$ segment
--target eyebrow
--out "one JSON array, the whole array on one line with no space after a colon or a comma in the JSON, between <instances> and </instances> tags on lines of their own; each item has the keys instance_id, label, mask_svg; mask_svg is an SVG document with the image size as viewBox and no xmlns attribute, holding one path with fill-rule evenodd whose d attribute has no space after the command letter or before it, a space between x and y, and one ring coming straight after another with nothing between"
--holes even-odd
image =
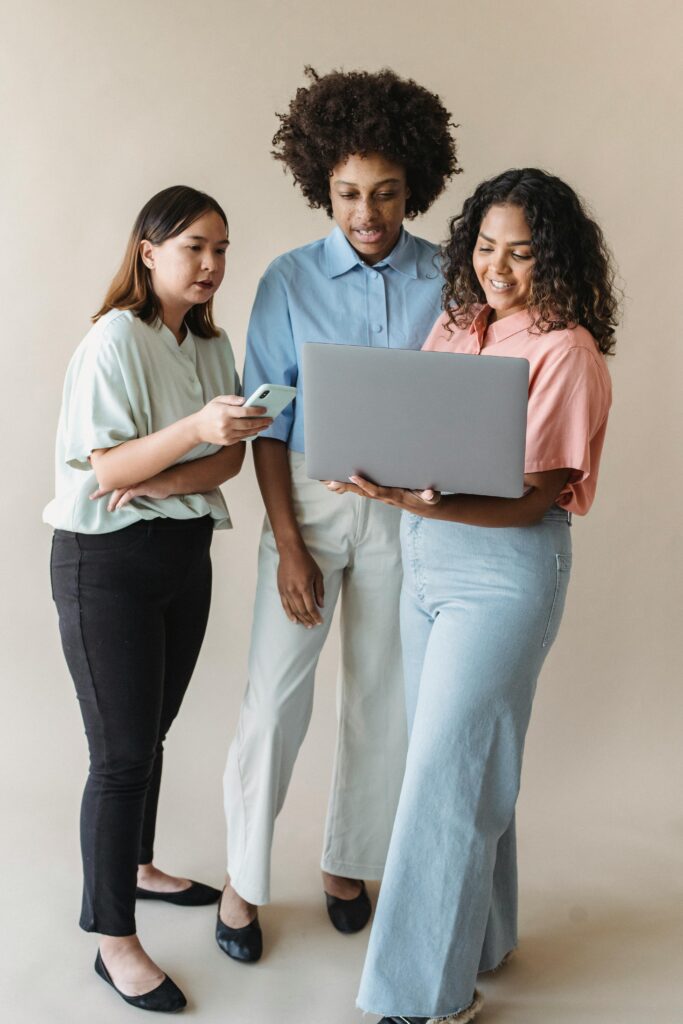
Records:
<instances>
[{"instance_id":1,"label":"eyebrow","mask_svg":"<svg viewBox=\"0 0 683 1024\"><path fill-rule=\"evenodd\" d=\"M205 241L209 241L205 236L193 234L186 237L194 240ZM230 244L227 237L224 239L215 244Z\"/></svg>"},{"instance_id":2,"label":"eyebrow","mask_svg":"<svg viewBox=\"0 0 683 1024\"><path fill-rule=\"evenodd\" d=\"M531 240L520 240L516 241L512 241L508 243L508 246L531 245ZM487 236L483 232L479 232L479 236L490 242L495 244L496 240Z\"/></svg>"},{"instance_id":3,"label":"eyebrow","mask_svg":"<svg viewBox=\"0 0 683 1024\"><path fill-rule=\"evenodd\" d=\"M402 179L394 178L388 178L376 183L374 187L378 187L382 185L391 184L400 184ZM357 187L357 183L353 182L346 181L341 179L336 179L335 184L348 186Z\"/></svg>"}]
</instances>

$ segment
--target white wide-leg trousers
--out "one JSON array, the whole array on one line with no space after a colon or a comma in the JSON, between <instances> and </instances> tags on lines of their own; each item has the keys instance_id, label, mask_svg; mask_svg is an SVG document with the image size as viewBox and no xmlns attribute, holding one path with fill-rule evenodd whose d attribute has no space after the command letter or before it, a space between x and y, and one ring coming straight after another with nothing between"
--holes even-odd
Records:
<instances>
[{"instance_id":1,"label":"white wide-leg trousers","mask_svg":"<svg viewBox=\"0 0 683 1024\"><path fill-rule=\"evenodd\" d=\"M265 520L259 551L258 579L248 667L248 683L225 771L225 805L228 828L228 869L233 887L248 902L259 905L270 901L270 858L275 819L283 805L296 757L311 718L315 668L341 593L341 661L338 680L338 721L333 776L326 822L322 868L330 873L354 878L379 879L382 875L405 765L406 727L399 630L399 598L402 576L399 536L400 514L396 509L349 494L338 496L306 476L303 454L290 453L294 504L303 539L325 578L324 624L310 629L290 622L282 609L276 577L279 560L270 524Z\"/></svg>"}]
</instances>

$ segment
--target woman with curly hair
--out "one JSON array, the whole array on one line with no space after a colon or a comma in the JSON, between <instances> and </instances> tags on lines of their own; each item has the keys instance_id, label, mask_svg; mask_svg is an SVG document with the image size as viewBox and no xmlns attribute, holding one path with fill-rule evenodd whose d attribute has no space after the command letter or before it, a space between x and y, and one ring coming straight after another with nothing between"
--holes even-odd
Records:
<instances>
[{"instance_id":1,"label":"woman with curly hair","mask_svg":"<svg viewBox=\"0 0 683 1024\"><path fill-rule=\"evenodd\" d=\"M593 502L611 398L611 386L604 356L613 352L617 302L610 259L601 232L570 187L540 170L510 170L480 185L453 220L445 254L444 308L424 346L425 350L526 358L530 365L524 496L518 500L383 488L354 477L354 485L330 484L332 490L366 495L403 511L401 537L405 574L401 602L401 626L410 738L405 776L358 999L361 1008L387 1015L382 1023L445 1020L462 1024L475 1018L482 1001L475 989L476 973L497 967L517 944L516 858L514 820L524 742L537 678L560 625L571 566L571 513L585 514Z\"/></svg>"},{"instance_id":2,"label":"woman with curly hair","mask_svg":"<svg viewBox=\"0 0 683 1024\"><path fill-rule=\"evenodd\" d=\"M406 733L398 625L401 574L398 511L378 505L371 508L354 494L340 502L305 473L301 361L302 346L306 341L419 349L440 307L441 276L435 259L438 247L405 231L403 221L426 211L458 168L450 115L436 95L390 71L317 74L309 68L310 85L298 90L274 137L274 156L289 169L311 207L322 207L337 224L327 237L280 256L269 266L259 284L248 330L245 381L247 392L266 382L296 386L298 397L254 446L256 470L267 513L260 546L258 579L249 660L249 678L236 736L229 752L225 781L229 877L217 919L216 940L229 957L254 961L260 956L262 939L255 908L270 900L270 860L273 831L310 718L315 669L340 594L342 646L337 744L322 861L323 885L332 924L342 932L358 931L369 921L370 905L363 880L381 878L405 761Z\"/></svg>"}]
</instances>

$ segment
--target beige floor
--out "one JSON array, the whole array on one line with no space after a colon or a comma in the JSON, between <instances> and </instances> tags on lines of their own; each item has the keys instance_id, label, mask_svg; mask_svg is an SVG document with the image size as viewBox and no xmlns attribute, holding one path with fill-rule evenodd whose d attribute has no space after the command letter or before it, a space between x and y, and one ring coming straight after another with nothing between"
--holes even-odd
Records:
<instances>
[{"instance_id":1,"label":"beige floor","mask_svg":"<svg viewBox=\"0 0 683 1024\"><path fill-rule=\"evenodd\" d=\"M521 943L516 957L500 974L480 981L487 1003L481 1024L679 1024L683 1021L681 821L666 823L654 808L649 821L625 799L603 801L598 778L592 788L563 788L561 800L548 802L548 771L558 767L543 744L544 696L529 741L519 816L521 876ZM262 911L266 954L257 966L233 964L217 948L213 939L214 908L184 909L144 903L139 909L139 929L146 946L189 995L190 1005L184 1016L204 1024L361 1024L353 1003L368 934L339 936L328 923L319 889L317 861L329 766L321 770L331 738L334 651L325 654L312 728L299 761L289 799L279 823L274 859L274 903ZM49 739L50 703L65 700L66 679L47 699L43 738L62 759L57 772L20 804L15 800L11 827L6 829L5 920L1 937L3 1019L14 1024L85 1024L139 1020L141 1013L123 1005L92 971L96 940L77 928L80 874L76 829L80 788L85 767L84 744L74 708L72 735ZM210 658L199 673L168 751L160 817L157 859L161 866L220 884L222 869L221 777L227 732L220 715L207 711L205 698L215 666ZM196 758L198 730L207 737L202 760ZM232 721L237 693L230 698L226 721Z\"/></svg>"}]
</instances>

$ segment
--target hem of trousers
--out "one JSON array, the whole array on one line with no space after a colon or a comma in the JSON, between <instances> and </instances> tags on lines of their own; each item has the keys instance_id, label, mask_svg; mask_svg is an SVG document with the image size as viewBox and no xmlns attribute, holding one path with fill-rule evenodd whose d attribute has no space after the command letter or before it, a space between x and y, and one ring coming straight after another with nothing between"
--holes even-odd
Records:
<instances>
[{"instance_id":1,"label":"hem of trousers","mask_svg":"<svg viewBox=\"0 0 683 1024\"><path fill-rule=\"evenodd\" d=\"M79 922L79 927L84 931L88 933L94 933L112 937L126 937L137 934L136 923L134 918L130 926L121 926L113 928L109 928L95 921L85 924L82 919Z\"/></svg>"},{"instance_id":2,"label":"hem of trousers","mask_svg":"<svg viewBox=\"0 0 683 1024\"><path fill-rule=\"evenodd\" d=\"M381 881L384 871L384 865L369 864L335 860L331 858L323 858L320 865L322 870L330 874L340 875L338 876L374 881Z\"/></svg>"},{"instance_id":3,"label":"hem of trousers","mask_svg":"<svg viewBox=\"0 0 683 1024\"><path fill-rule=\"evenodd\" d=\"M238 876L234 876L228 868L227 873L230 880L230 884L234 890L242 899L251 904L257 906L265 906L271 902L270 890L253 889L248 885L243 885Z\"/></svg>"},{"instance_id":4,"label":"hem of trousers","mask_svg":"<svg viewBox=\"0 0 683 1024\"><path fill-rule=\"evenodd\" d=\"M383 1017L400 1017L408 1018L412 1017L423 1018L427 1023L443 1021L447 1022L449 1018L454 1017L472 1008L477 999L477 993L465 1004L456 1009L451 1010L447 1012L441 1011L437 1013L431 1013L420 1010L392 1010L364 1009L357 1000L356 1003L356 1008L360 1009L364 1014L370 1013L379 1015Z\"/></svg>"},{"instance_id":5,"label":"hem of trousers","mask_svg":"<svg viewBox=\"0 0 683 1024\"><path fill-rule=\"evenodd\" d=\"M507 963L508 959L517 948L517 943L515 943L509 947L505 953L496 960L489 966L478 966L478 974L492 974L496 972Z\"/></svg>"}]
</instances>

